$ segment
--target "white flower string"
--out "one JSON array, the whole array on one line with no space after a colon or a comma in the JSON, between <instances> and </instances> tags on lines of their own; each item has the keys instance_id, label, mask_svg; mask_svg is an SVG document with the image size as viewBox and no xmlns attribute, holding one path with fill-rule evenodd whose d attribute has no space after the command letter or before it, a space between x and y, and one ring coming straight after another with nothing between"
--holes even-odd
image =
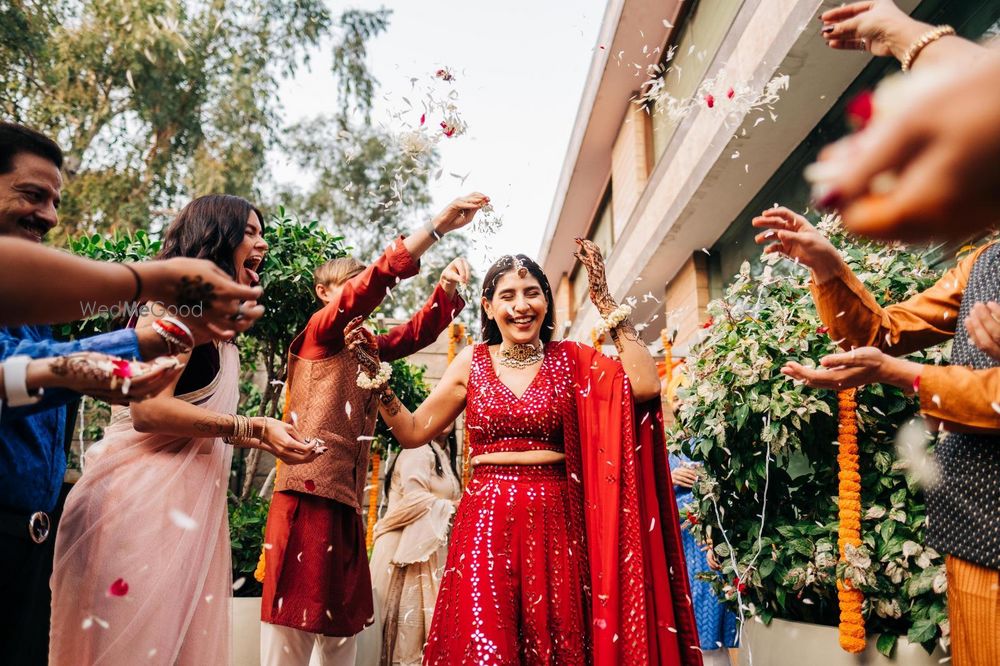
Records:
<instances>
[{"instance_id":1,"label":"white flower string","mask_svg":"<svg viewBox=\"0 0 1000 666\"><path fill-rule=\"evenodd\" d=\"M596 333L599 336L609 332L617 327L630 316L633 310L631 306L627 304L621 304L600 321L595 328Z\"/></svg>"},{"instance_id":2,"label":"white flower string","mask_svg":"<svg viewBox=\"0 0 1000 666\"><path fill-rule=\"evenodd\" d=\"M388 363L384 361L380 363L380 368L374 377L370 377L363 371L359 372L356 382L358 387L367 390L376 390L381 388L387 384L392 374L392 366Z\"/></svg>"}]
</instances>

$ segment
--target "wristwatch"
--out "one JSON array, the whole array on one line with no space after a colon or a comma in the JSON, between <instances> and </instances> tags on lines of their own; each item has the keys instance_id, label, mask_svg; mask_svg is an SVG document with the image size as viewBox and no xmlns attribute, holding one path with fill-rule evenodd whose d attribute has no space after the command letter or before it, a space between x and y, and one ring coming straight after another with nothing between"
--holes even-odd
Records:
<instances>
[{"instance_id":1,"label":"wristwatch","mask_svg":"<svg viewBox=\"0 0 1000 666\"><path fill-rule=\"evenodd\" d=\"M34 404L42 398L44 391L39 387L33 395L29 393L26 382L26 374L27 366L33 359L26 355L17 355L8 358L3 363L3 378L6 397L5 404L10 407L19 407Z\"/></svg>"}]
</instances>

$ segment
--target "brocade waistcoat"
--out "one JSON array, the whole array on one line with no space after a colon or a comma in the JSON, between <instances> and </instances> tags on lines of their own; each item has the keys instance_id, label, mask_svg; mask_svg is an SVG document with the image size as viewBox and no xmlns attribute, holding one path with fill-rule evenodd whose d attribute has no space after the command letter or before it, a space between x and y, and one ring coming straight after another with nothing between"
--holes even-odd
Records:
<instances>
[{"instance_id":1,"label":"brocade waistcoat","mask_svg":"<svg viewBox=\"0 0 1000 666\"><path fill-rule=\"evenodd\" d=\"M327 498L350 506L360 514L367 477L371 439L374 433L377 415L377 402L373 393L357 386L358 363L350 351L344 349L332 356L319 360L309 360L290 353L287 386L289 393L286 419L290 421L292 412L296 413L298 433L302 438L321 438L329 450L310 463L280 466L275 485L275 491L291 490Z\"/></svg>"}]
</instances>

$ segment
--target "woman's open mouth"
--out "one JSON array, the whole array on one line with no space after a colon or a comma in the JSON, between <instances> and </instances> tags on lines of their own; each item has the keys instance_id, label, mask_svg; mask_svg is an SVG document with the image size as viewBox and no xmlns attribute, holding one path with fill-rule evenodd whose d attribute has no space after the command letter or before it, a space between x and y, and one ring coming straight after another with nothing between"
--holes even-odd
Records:
<instances>
[{"instance_id":1,"label":"woman's open mouth","mask_svg":"<svg viewBox=\"0 0 1000 666\"><path fill-rule=\"evenodd\" d=\"M260 281L259 275L257 271L264 258L262 254L249 255L242 266L247 275L250 286L256 286Z\"/></svg>"}]
</instances>

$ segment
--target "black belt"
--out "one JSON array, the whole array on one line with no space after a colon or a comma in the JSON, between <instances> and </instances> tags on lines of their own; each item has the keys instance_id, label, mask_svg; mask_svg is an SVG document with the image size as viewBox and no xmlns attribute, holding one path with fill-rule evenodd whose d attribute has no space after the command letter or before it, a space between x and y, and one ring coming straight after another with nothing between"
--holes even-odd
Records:
<instances>
[{"instance_id":1,"label":"black belt","mask_svg":"<svg viewBox=\"0 0 1000 666\"><path fill-rule=\"evenodd\" d=\"M37 544L44 543L49 536L55 521L44 510L31 513L17 513L0 510L0 533L30 540Z\"/></svg>"}]
</instances>

